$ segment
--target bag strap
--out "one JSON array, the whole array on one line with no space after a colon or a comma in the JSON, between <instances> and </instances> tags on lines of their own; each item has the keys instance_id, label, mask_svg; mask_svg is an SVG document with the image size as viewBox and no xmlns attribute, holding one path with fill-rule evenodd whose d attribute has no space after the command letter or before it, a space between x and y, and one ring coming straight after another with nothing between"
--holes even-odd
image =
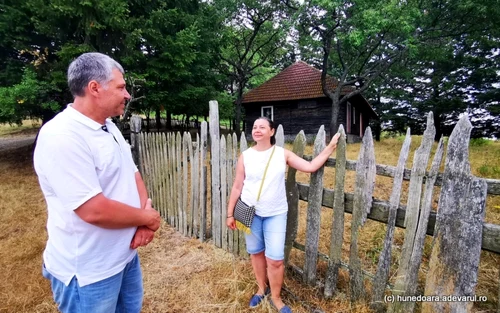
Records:
<instances>
[{"instance_id":1,"label":"bag strap","mask_svg":"<svg viewBox=\"0 0 500 313\"><path fill-rule=\"evenodd\" d=\"M261 183L258 194L257 198L257 202L259 201L263 185L266 175L270 162L271 159L273 155L275 150L275 146L274 146L268 161L265 169Z\"/></svg>"}]
</instances>

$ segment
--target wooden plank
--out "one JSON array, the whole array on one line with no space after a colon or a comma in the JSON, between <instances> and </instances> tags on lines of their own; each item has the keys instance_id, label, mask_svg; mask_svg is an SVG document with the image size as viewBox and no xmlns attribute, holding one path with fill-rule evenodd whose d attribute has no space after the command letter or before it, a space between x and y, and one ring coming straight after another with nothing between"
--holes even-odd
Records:
<instances>
[{"instance_id":1,"label":"wooden plank","mask_svg":"<svg viewBox=\"0 0 500 313\"><path fill-rule=\"evenodd\" d=\"M410 128L408 128L404 142L400 152L395 174L392 191L389 203L389 214L387 222L387 228L383 248L379 256L378 265L373 284L372 309L379 312L383 312L385 309L383 298L386 284L388 280L391 261L391 254L394 236L397 211L399 206L402 187L403 176L406 162L408 157L411 140Z\"/></svg>"},{"instance_id":2,"label":"wooden plank","mask_svg":"<svg viewBox=\"0 0 500 313\"><path fill-rule=\"evenodd\" d=\"M176 187L177 193L176 191L177 205L177 220L176 227L177 231L182 232L184 223L183 214L183 197L182 192L183 194L182 188L183 184L182 177L182 156L181 158L182 152L182 141L180 132L177 132L175 138L176 156L175 161L176 159Z\"/></svg>"},{"instance_id":3,"label":"wooden plank","mask_svg":"<svg viewBox=\"0 0 500 313\"><path fill-rule=\"evenodd\" d=\"M221 196L221 211L220 209L221 217L221 248L227 251L228 245L227 241L228 237L227 233L228 233L227 227L225 222L227 214L227 187L228 183L227 170L227 151L226 138L223 134L220 139L220 166Z\"/></svg>"},{"instance_id":4,"label":"wooden plank","mask_svg":"<svg viewBox=\"0 0 500 313\"><path fill-rule=\"evenodd\" d=\"M142 123L142 119L140 116L136 115L132 115L131 119L130 120L130 133L132 153L133 159L138 168L139 168L139 160L140 156L139 147L139 135L141 131Z\"/></svg>"},{"instance_id":5,"label":"wooden plank","mask_svg":"<svg viewBox=\"0 0 500 313\"><path fill-rule=\"evenodd\" d=\"M234 242L234 237L233 239L234 232L230 229L228 229L226 225L227 221L227 205L231 192L234 178L233 177L233 171L235 159L233 157L234 152L233 143L233 138L236 138L229 134L228 133L226 143L227 147L226 152L226 172L227 182L226 186L227 196L223 198L223 204L225 205L223 209L224 218L223 223L224 228L227 235L227 251L233 252Z\"/></svg>"},{"instance_id":6,"label":"wooden plank","mask_svg":"<svg viewBox=\"0 0 500 313\"><path fill-rule=\"evenodd\" d=\"M211 188L212 194L211 198L212 210L212 235L215 246L220 248L222 246L221 239L221 206L220 183L221 185L220 176L220 150L219 117L218 105L217 101L210 101L209 104L210 131L211 149Z\"/></svg>"},{"instance_id":7,"label":"wooden plank","mask_svg":"<svg viewBox=\"0 0 500 313\"><path fill-rule=\"evenodd\" d=\"M422 258L426 235L426 231L428 224L428 220L432 207L434 184L442 159L444 152L443 138L441 138L438 145L427 180L428 184L425 185L425 191L423 201L421 207L421 214L419 220L413 248L403 287L405 295L416 295L416 291L418 284L418 274ZM401 305L399 312L414 312L415 301L406 301L404 302L395 302L393 303L395 307Z\"/></svg>"},{"instance_id":8,"label":"wooden plank","mask_svg":"<svg viewBox=\"0 0 500 313\"><path fill-rule=\"evenodd\" d=\"M247 254L246 248L245 235L243 231L237 231L238 236L236 236L238 241L238 255L242 257L248 257L248 252ZM240 153L243 153L247 148L248 150L248 145L244 134L242 131L241 135L240 144Z\"/></svg>"},{"instance_id":9,"label":"wooden plank","mask_svg":"<svg viewBox=\"0 0 500 313\"><path fill-rule=\"evenodd\" d=\"M299 194L298 187L296 183L296 174L297 170L291 167L288 168L286 183L285 181L288 206L287 221L285 244L285 264L288 264L290 253L297 235L299 219L299 214L298 210L299 204ZM294 140L292 151L298 156L302 158L306 144L306 138L304 132L301 130Z\"/></svg>"},{"instance_id":10,"label":"wooden plank","mask_svg":"<svg viewBox=\"0 0 500 313\"><path fill-rule=\"evenodd\" d=\"M200 192L200 230L199 237L201 242L204 242L206 238L207 226L207 163L208 137L207 124L204 120L201 124L200 151L200 171L201 169L200 186L199 190Z\"/></svg>"},{"instance_id":11,"label":"wooden plank","mask_svg":"<svg viewBox=\"0 0 500 313\"><path fill-rule=\"evenodd\" d=\"M303 278L306 283L312 286L316 285L317 260L317 256L321 225L321 208L323 188L324 167L322 166L315 172L311 174L310 179L309 198L306 221L306 247L304 271L304 276ZM323 124L321 125L316 137L314 144L314 155L315 157L325 149L325 138L326 136Z\"/></svg>"},{"instance_id":12,"label":"wooden plank","mask_svg":"<svg viewBox=\"0 0 500 313\"><path fill-rule=\"evenodd\" d=\"M275 135L276 141L276 145L280 147L284 147L285 140L283 127L281 124L277 127Z\"/></svg>"},{"instance_id":13,"label":"wooden plank","mask_svg":"<svg viewBox=\"0 0 500 313\"><path fill-rule=\"evenodd\" d=\"M199 233L200 217L200 179L201 175L200 166L200 136L197 132L196 137L196 142L194 148L193 165L194 163L193 170L193 175L192 173L193 180L192 182L194 198L193 207L193 229L192 234L195 238L199 238L200 232Z\"/></svg>"},{"instance_id":14,"label":"wooden plank","mask_svg":"<svg viewBox=\"0 0 500 313\"><path fill-rule=\"evenodd\" d=\"M164 177L163 184L164 182L165 198L165 215L164 220L168 221L169 214L170 200L171 195L170 193L169 178L169 174L170 170L168 164L168 139L166 134L163 134L162 137L163 145L162 150L163 148L163 161Z\"/></svg>"},{"instance_id":15,"label":"wooden plank","mask_svg":"<svg viewBox=\"0 0 500 313\"><path fill-rule=\"evenodd\" d=\"M336 159L337 161L335 169L335 192L334 196L331 237L330 240L329 258L327 273L325 279L324 295L327 299L332 297L336 287L337 283L341 260L342 249L344 229L344 212L345 208L344 195L346 152L346 135L343 126L340 124L339 131L340 135L336 150Z\"/></svg>"},{"instance_id":16,"label":"wooden plank","mask_svg":"<svg viewBox=\"0 0 500 313\"><path fill-rule=\"evenodd\" d=\"M236 134L237 133L233 133L232 138L232 146L233 146L231 159L232 157L232 169L231 169L233 180L234 181L235 174L237 161L238 153L238 138ZM232 247L230 251L235 255L238 255L239 251L239 235L237 231L236 230L231 232L230 231L232 238Z\"/></svg>"},{"instance_id":17,"label":"wooden plank","mask_svg":"<svg viewBox=\"0 0 500 313\"><path fill-rule=\"evenodd\" d=\"M377 175L388 177L394 177L396 169L394 166L376 164L376 171ZM500 180L496 179L484 179L487 183L488 187L488 194L493 195L500 195ZM356 167L356 161L347 160L346 169L351 171L355 171ZM411 177L411 170L406 168L404 172L403 180L409 181ZM325 165L328 167L335 167L335 162L336 162L334 158L329 158ZM435 186L442 186L442 175L443 174L439 173L436 179ZM307 155L302 157L306 160L311 160L313 156ZM425 178L423 182L425 184Z\"/></svg>"},{"instance_id":18,"label":"wooden plank","mask_svg":"<svg viewBox=\"0 0 500 313\"><path fill-rule=\"evenodd\" d=\"M354 198L354 202L351 226L351 237L349 262L350 284L350 294L351 302L356 302L362 299L366 299L366 293L363 282L363 278L361 272L361 265L358 253L358 245L357 243L359 230L366 220L366 216L370 211L372 204L372 198L375 181L375 158L373 140L370 127L367 127L364 137L358 160L358 164L356 172L356 180Z\"/></svg>"},{"instance_id":19,"label":"wooden plank","mask_svg":"<svg viewBox=\"0 0 500 313\"><path fill-rule=\"evenodd\" d=\"M182 136L182 194L182 203L183 223L183 227L182 231L184 236L188 236L188 230L189 226L188 223L190 216L188 213L188 206L189 208L188 199L188 157L190 142L188 144L188 137L190 140L190 135L185 131Z\"/></svg>"},{"instance_id":20,"label":"wooden plank","mask_svg":"<svg viewBox=\"0 0 500 313\"><path fill-rule=\"evenodd\" d=\"M165 135L166 134L162 133L159 136L159 142L158 146L159 152L159 158L160 162L159 167L161 175L160 185L161 195L162 216L164 220L165 219L167 214L167 203L166 205L167 199L167 194L166 192L167 186L165 181L166 177L166 157L164 152L164 148L166 143Z\"/></svg>"},{"instance_id":21,"label":"wooden plank","mask_svg":"<svg viewBox=\"0 0 500 313\"><path fill-rule=\"evenodd\" d=\"M175 165L176 161L175 146L175 133L169 133L168 136L169 165L169 185L171 198L170 199L170 205L169 224L173 227L175 227L175 222L177 214L177 208L176 185L176 178Z\"/></svg>"},{"instance_id":22,"label":"wooden plank","mask_svg":"<svg viewBox=\"0 0 500 313\"><path fill-rule=\"evenodd\" d=\"M198 181L195 174L195 166L196 160L194 157L193 148L193 144L191 136L189 132L187 132L186 141L187 141L189 158L189 165L190 167L189 172L190 174L188 179L190 183L189 190L189 194L188 229L188 236L192 237L194 233L193 228L194 230L195 199L194 201L195 193L195 186L197 185ZM187 163L186 166L187 168Z\"/></svg>"},{"instance_id":23,"label":"wooden plank","mask_svg":"<svg viewBox=\"0 0 500 313\"><path fill-rule=\"evenodd\" d=\"M462 296L474 296L478 275L478 271L481 249L482 225L484 220L487 191L486 180L471 176L468 149L469 138L472 126L465 115L458 122L449 138L442 189L438 206L438 217L432 251L430 259L425 288L425 295L447 296L451 295ZM422 302L422 312L471 312L473 301L458 301L456 302Z\"/></svg>"},{"instance_id":24,"label":"wooden plank","mask_svg":"<svg viewBox=\"0 0 500 313\"><path fill-rule=\"evenodd\" d=\"M409 187L405 219L405 238L403 243L400 261L395 284L396 288L392 293L396 296L405 294L404 282L408 272L408 268L413 249L420 212L421 198L424 178L426 175L426 170L430 156L430 153L435 136L435 132L433 113L429 112L427 119L427 126L422 139L420 147L415 151ZM393 305L388 307L390 310L397 308Z\"/></svg>"},{"instance_id":25,"label":"wooden plank","mask_svg":"<svg viewBox=\"0 0 500 313\"><path fill-rule=\"evenodd\" d=\"M482 250L489 251L500 255L500 225L491 224L487 223L483 223L483 227ZM384 223L387 223L390 205L389 202L376 199L373 199L372 207L370 212L366 217L372 220ZM323 193L323 201L322 206L332 208L334 199L334 190L324 188ZM399 206L396 217L396 226L404 229L405 210L406 206ZM299 200L308 201L309 186L301 183L297 183L299 194ZM345 193L345 212L351 214L352 214L353 208L354 195L351 193ZM434 227L436 219L436 212L431 212L429 219L427 230L427 235L433 236L434 232Z\"/></svg>"}]
</instances>

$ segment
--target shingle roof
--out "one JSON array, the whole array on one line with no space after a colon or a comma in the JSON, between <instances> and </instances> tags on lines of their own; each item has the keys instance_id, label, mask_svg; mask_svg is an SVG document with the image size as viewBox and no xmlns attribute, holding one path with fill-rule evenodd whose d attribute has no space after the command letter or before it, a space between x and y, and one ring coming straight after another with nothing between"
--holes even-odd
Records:
<instances>
[{"instance_id":1,"label":"shingle roof","mask_svg":"<svg viewBox=\"0 0 500 313\"><path fill-rule=\"evenodd\" d=\"M316 98L325 97L321 85L321 72L303 61L299 61L286 68L281 72L261 85L244 94L242 103L277 101ZM337 81L333 78L327 75L327 86L332 89L337 86ZM346 92L349 90L346 87ZM342 94L345 94L343 90Z\"/></svg>"}]
</instances>

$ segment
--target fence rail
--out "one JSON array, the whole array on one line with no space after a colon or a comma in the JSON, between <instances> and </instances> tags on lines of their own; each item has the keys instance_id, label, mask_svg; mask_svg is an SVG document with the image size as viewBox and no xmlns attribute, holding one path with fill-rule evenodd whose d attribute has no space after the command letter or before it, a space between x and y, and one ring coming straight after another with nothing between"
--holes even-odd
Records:
<instances>
[{"instance_id":1,"label":"fence rail","mask_svg":"<svg viewBox=\"0 0 500 313\"><path fill-rule=\"evenodd\" d=\"M290 268L299 272L305 283L322 286L326 298L332 297L335 293L340 267L349 268L351 301L356 301L370 298L363 282L366 277L373 280L371 302L375 311L410 312L414 310L415 302L384 305L382 299L386 287L393 287L393 293L405 296L419 294L416 289L425 235L435 236L425 288L425 294L470 296L474 294L480 253L481 249L500 254L500 225L484 223L485 198L487 194L500 195L500 181L476 178L470 174L468 159L468 145L471 126L466 117L460 120L448 141L444 173L438 173L444 152L444 142L440 141L432 159L431 152L435 130L430 112L422 142L414 156L412 169L404 169L412 136L408 130L397 166L376 165L372 137L368 127L357 161L346 161L346 138L343 127L335 158L328 159L324 167L335 167L335 190L323 188L323 168L310 176L309 184L296 182L296 171L290 167L287 174L286 184L289 207L285 248L285 258ZM205 122L201 123L200 134L194 143L188 134L140 134L140 123L131 127L134 153L156 206L164 219L184 234L204 240L210 237L216 246L240 256L246 256L243 232L228 230L225 224L227 200L231 190L237 155L248 147L244 134L238 139L235 134L219 136L218 102L210 101L210 130ZM371 275L362 269L358 251L357 238L367 218L387 224L387 230L376 273ZM405 228L405 234L400 265L394 287L387 282L395 227ZM330 249L328 255L320 253L318 247L322 207L333 209ZM394 178L392 195L388 202L372 198L376 175ZM307 201L306 244L302 246L295 241L297 235L299 200ZM442 302L423 306L424 312L451 311L470 311L472 303ZM348 265L341 260L345 213L351 213L351 235L349 260ZM293 153L310 160L313 156L303 156L306 142L304 133L300 131L293 144ZM290 252L294 247L305 251L304 265L302 269L290 263ZM347 170L357 171L354 193L345 193L344 184ZM325 147L325 132L321 126L314 143L314 156ZM435 192L433 186L441 186L438 213L431 211L432 197ZM327 260L328 268L325 277L317 277L317 259ZM409 181L407 206L400 205L403 179ZM283 130L280 124L277 130L277 145L284 145ZM210 134L210 158L208 158L208 134ZM430 159L433 163L430 170L426 171ZM209 194L211 207L207 208Z\"/></svg>"}]
</instances>

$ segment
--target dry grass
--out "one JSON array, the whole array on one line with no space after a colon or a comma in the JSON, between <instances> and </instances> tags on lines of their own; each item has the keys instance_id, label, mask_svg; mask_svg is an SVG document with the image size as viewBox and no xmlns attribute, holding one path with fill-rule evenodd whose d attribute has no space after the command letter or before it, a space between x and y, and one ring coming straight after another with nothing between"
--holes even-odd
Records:
<instances>
[{"instance_id":1,"label":"dry grass","mask_svg":"<svg viewBox=\"0 0 500 313\"><path fill-rule=\"evenodd\" d=\"M248 300L256 288L249 262L232 256L211 244L184 237L164 223L155 240L149 246L139 249L144 276L145 291L143 312L251 312L246 307ZM41 276L41 256L46 240L45 224L46 220L45 203L32 168L30 146L0 154L0 243L2 247L0 251L0 282L0 312L57 312L51 297L50 284ZM324 300L317 289L304 286L290 274L286 276L285 287L293 292L294 296L285 292L283 296L295 312L309 312L308 306L319 308L326 312L370 312L365 305L351 305L348 300L348 274L342 269L339 281L339 292L334 300ZM488 296L488 303L475 307L476 311L487 312L495 307L498 295L500 255L482 252L477 294ZM359 250L364 269L373 273L385 234L385 225L369 220L361 231ZM485 165L490 168L499 167L500 145L495 143L479 149L471 148L470 159L473 173L479 175ZM398 139L388 139L375 144L377 163L395 165L402 141ZM320 249L322 253L328 254L332 210L324 208L322 214ZM377 177L375 198L388 199L392 188L392 179ZM499 197L488 197L487 220L500 225ZM404 232L398 228L395 238L391 271L392 280L397 268ZM350 232L350 216L346 214L345 237L343 246L344 262L348 260ZM298 241L303 243L305 239L305 222L307 203L301 202L301 220ZM424 262L421 277L423 282L431 249L431 241L429 237L424 250ZM359 149L359 145L348 145L348 159L356 160ZM292 259L298 266L303 264L303 253L294 249ZM333 188L333 170L327 169L326 187ZM352 192L354 184L354 174L350 173L345 186ZM260 313L273 311L267 302L263 307L251 311ZM318 267L321 276L326 270L326 264L319 262ZM300 174L299 179L307 184L310 175ZM412 145L412 152L418 147L419 141L418 136ZM312 154L310 146L305 154ZM406 195L401 202L406 203Z\"/></svg>"},{"instance_id":2,"label":"dry grass","mask_svg":"<svg viewBox=\"0 0 500 313\"><path fill-rule=\"evenodd\" d=\"M41 120L24 120L21 125L0 124L0 137L8 137L23 136L32 134L36 134L41 124Z\"/></svg>"}]
</instances>

